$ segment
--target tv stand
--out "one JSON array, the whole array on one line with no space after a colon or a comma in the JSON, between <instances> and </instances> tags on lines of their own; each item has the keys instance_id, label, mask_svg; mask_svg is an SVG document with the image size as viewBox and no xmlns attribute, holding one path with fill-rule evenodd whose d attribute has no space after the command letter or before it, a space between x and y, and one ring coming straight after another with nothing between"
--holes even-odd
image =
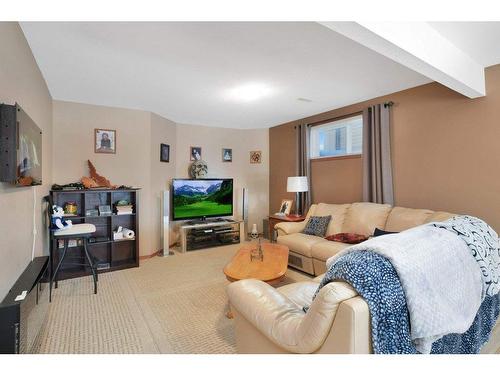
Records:
<instances>
[{"instance_id":1,"label":"tv stand","mask_svg":"<svg viewBox=\"0 0 500 375\"><path fill-rule=\"evenodd\" d=\"M239 221L224 219L211 219L213 220L190 221L180 226L181 242L181 252L185 253L188 251L240 243L245 237L243 221Z\"/></svg>"},{"instance_id":2,"label":"tv stand","mask_svg":"<svg viewBox=\"0 0 500 375\"><path fill-rule=\"evenodd\" d=\"M213 223L231 223L235 221L227 219L223 218L219 218L209 219L203 218L205 219L191 220L186 222L187 225L199 225Z\"/></svg>"}]
</instances>

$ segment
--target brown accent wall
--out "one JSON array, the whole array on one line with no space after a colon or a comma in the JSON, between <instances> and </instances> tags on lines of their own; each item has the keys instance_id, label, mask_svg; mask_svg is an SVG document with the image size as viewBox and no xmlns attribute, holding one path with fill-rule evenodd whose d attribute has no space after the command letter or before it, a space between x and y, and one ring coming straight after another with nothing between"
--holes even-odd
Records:
<instances>
[{"instance_id":1,"label":"brown accent wall","mask_svg":"<svg viewBox=\"0 0 500 375\"><path fill-rule=\"evenodd\" d=\"M469 99L437 83L432 83L288 123L270 129L270 212L275 212L281 199L286 196L286 177L295 173L295 160L294 125L300 122L312 123L357 112L370 105L391 100L395 103L392 110L392 149L395 203L399 206L440 210L474 215L484 219L498 231L500 230L500 136L500 64L486 69L486 96L478 99ZM361 201L362 158L312 161L312 179L313 201L335 203Z\"/></svg>"}]
</instances>

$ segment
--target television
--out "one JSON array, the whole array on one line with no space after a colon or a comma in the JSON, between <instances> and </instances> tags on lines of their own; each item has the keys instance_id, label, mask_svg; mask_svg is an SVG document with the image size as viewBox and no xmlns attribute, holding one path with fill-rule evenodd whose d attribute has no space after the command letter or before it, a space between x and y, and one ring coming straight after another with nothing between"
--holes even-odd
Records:
<instances>
[{"instance_id":1,"label":"television","mask_svg":"<svg viewBox=\"0 0 500 375\"><path fill-rule=\"evenodd\" d=\"M173 179L172 186L172 220L204 219L210 217L233 216L233 179L214 179Z\"/></svg>"},{"instance_id":2,"label":"television","mask_svg":"<svg viewBox=\"0 0 500 375\"><path fill-rule=\"evenodd\" d=\"M42 184L42 131L22 108L18 104L14 105L0 104L0 181L14 184L17 186L30 186Z\"/></svg>"}]
</instances>

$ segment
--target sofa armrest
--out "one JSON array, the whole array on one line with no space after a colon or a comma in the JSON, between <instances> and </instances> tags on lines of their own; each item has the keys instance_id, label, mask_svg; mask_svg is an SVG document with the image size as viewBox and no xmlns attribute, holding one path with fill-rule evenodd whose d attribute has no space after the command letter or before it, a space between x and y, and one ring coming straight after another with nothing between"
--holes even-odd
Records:
<instances>
[{"instance_id":1,"label":"sofa armrest","mask_svg":"<svg viewBox=\"0 0 500 375\"><path fill-rule=\"evenodd\" d=\"M281 222L275 225L275 227L274 227L278 234L278 236L283 235L302 232L306 225L306 221L301 221L303 222Z\"/></svg>"},{"instance_id":2,"label":"sofa armrest","mask_svg":"<svg viewBox=\"0 0 500 375\"><path fill-rule=\"evenodd\" d=\"M354 297L358 294L347 284L342 282L334 282L323 287L310 307L307 314L291 300L274 288L260 280L248 279L232 283L227 288L231 308L235 309L242 316L271 341L283 349L295 353L311 353L319 349L325 340L329 333L339 305L343 301Z\"/></svg>"}]
</instances>

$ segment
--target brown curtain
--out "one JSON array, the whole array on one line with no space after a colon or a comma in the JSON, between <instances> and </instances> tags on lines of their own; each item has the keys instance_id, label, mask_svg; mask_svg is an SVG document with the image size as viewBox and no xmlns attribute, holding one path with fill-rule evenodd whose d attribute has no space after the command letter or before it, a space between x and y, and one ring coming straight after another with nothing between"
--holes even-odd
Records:
<instances>
[{"instance_id":1,"label":"brown curtain","mask_svg":"<svg viewBox=\"0 0 500 375\"><path fill-rule=\"evenodd\" d=\"M379 104L363 110L363 200L367 202L381 203L394 205L392 169L390 142L390 110L391 104Z\"/></svg>"},{"instance_id":2,"label":"brown curtain","mask_svg":"<svg viewBox=\"0 0 500 375\"><path fill-rule=\"evenodd\" d=\"M309 191L301 194L301 198L302 200L301 205L303 213L307 212L310 206L312 201L311 184L311 176L310 153L310 126L306 124L296 126L297 150L297 167L296 171L298 176L306 176L308 180Z\"/></svg>"}]
</instances>

